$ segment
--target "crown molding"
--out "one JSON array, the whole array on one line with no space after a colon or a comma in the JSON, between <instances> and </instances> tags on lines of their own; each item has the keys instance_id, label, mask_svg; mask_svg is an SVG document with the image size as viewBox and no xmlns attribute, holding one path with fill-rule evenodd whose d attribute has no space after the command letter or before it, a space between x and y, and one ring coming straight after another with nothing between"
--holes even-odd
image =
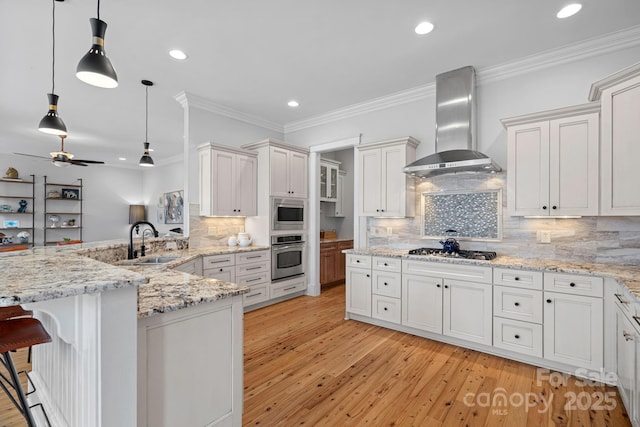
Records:
<instances>
[{"instance_id":1,"label":"crown molding","mask_svg":"<svg viewBox=\"0 0 640 427\"><path fill-rule=\"evenodd\" d=\"M596 101L601 99L603 90L605 90L621 82L631 79L640 75L640 63L636 63L636 64L614 73L592 84L589 95L589 100Z\"/></svg>"},{"instance_id":2,"label":"crown molding","mask_svg":"<svg viewBox=\"0 0 640 427\"><path fill-rule=\"evenodd\" d=\"M505 128L517 125L539 122L540 121L554 119L558 119L566 117L572 117L578 115L594 113L600 113L600 101L596 101L583 104L560 108L538 112L502 119L501 122Z\"/></svg>"},{"instance_id":3,"label":"crown molding","mask_svg":"<svg viewBox=\"0 0 640 427\"><path fill-rule=\"evenodd\" d=\"M477 84L485 84L502 80L563 64L633 47L640 45L640 25L627 29L568 45L510 62L477 70ZM286 123L284 129L285 134L341 120L427 98L435 95L435 82L425 85L370 100L297 121Z\"/></svg>"},{"instance_id":4,"label":"crown molding","mask_svg":"<svg viewBox=\"0 0 640 427\"><path fill-rule=\"evenodd\" d=\"M203 97L188 92L182 91L173 98L181 104L183 108L197 108L246 123L282 133L285 131L282 125L257 116L242 112L220 104Z\"/></svg>"}]
</instances>

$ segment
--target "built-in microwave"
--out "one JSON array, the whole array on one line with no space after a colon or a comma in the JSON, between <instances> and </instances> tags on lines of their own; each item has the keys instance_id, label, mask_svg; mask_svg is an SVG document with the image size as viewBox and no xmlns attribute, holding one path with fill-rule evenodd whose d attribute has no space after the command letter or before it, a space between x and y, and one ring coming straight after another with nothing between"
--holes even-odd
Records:
<instances>
[{"instance_id":1,"label":"built-in microwave","mask_svg":"<svg viewBox=\"0 0 640 427\"><path fill-rule=\"evenodd\" d=\"M284 198L272 198L272 230L276 231L281 230L299 230L301 231L305 229L305 201L300 199Z\"/></svg>"}]
</instances>

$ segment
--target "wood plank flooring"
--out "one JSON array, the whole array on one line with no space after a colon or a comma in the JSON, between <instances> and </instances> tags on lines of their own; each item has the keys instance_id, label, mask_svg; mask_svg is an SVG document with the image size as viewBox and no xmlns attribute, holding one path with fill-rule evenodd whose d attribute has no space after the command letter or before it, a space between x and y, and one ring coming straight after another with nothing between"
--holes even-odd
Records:
<instances>
[{"instance_id":1,"label":"wood plank flooring","mask_svg":"<svg viewBox=\"0 0 640 427\"><path fill-rule=\"evenodd\" d=\"M537 380L536 367L478 352L344 319L344 285L323 289L321 297L302 297L245 314L245 384L243 426L447 426L631 426L615 388L594 384L586 385L570 376L564 385L559 381ZM611 402L604 397L614 397Z\"/></svg>"},{"instance_id":2,"label":"wood plank flooring","mask_svg":"<svg viewBox=\"0 0 640 427\"><path fill-rule=\"evenodd\" d=\"M551 384L547 381L536 381L536 369L532 366L358 322L344 320L344 285L323 289L321 297L302 297L245 314L245 378L243 426L445 426L516 426L631 426L615 388L600 386L582 387L576 378L569 378L566 385ZM0 427L22 427L27 425L2 393L0 397ZM607 393L613 393L615 408L598 408L607 404L597 400ZM26 352L20 351L14 357L19 369L26 368ZM581 402L573 402L571 396L581 397ZM529 403L528 411L520 397Z\"/></svg>"}]
</instances>

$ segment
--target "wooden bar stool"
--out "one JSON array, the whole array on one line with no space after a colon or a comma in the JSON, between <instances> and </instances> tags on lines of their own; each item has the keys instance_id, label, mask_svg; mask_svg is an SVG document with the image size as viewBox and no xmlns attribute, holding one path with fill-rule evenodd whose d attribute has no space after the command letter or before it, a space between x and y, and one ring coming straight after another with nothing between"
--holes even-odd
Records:
<instances>
[{"instance_id":1,"label":"wooden bar stool","mask_svg":"<svg viewBox=\"0 0 640 427\"><path fill-rule=\"evenodd\" d=\"M38 319L27 317L22 318L14 318L0 321L0 352L2 356L0 360L9 373L9 378L0 372L0 386L4 391L26 420L29 427L36 427L31 411L31 407L28 404L25 393L23 389L13 362L10 352L35 345L44 343L51 342L51 338ZM34 406L40 406L43 411L48 424L48 418L41 404L33 405ZM12 388L16 396L14 397L9 388Z\"/></svg>"}]
</instances>

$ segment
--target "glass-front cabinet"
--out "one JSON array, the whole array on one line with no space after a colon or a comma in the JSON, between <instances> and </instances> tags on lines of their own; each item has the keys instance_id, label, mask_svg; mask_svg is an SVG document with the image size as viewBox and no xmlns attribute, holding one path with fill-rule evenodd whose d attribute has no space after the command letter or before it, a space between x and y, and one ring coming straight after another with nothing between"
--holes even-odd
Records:
<instances>
[{"instance_id":1,"label":"glass-front cabinet","mask_svg":"<svg viewBox=\"0 0 640 427\"><path fill-rule=\"evenodd\" d=\"M327 159L321 159L320 166L320 200L323 201L336 202L338 195L338 174L340 162L334 161Z\"/></svg>"}]
</instances>

